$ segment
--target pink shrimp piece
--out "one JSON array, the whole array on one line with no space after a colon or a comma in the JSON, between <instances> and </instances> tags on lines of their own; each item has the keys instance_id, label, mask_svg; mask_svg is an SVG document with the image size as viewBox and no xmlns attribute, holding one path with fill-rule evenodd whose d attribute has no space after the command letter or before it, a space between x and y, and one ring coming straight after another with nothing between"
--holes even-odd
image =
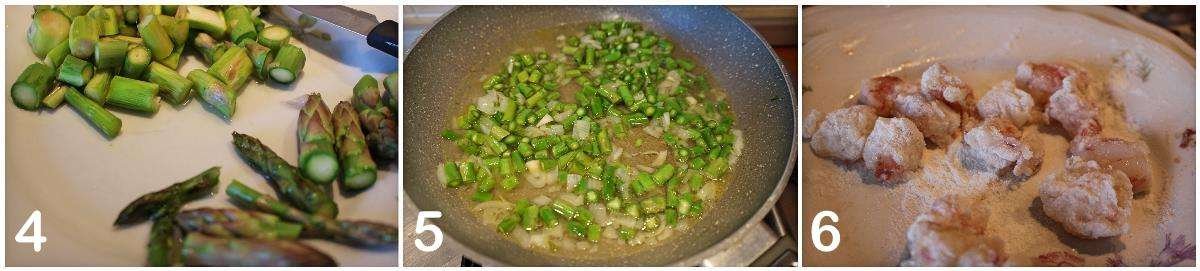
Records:
<instances>
[{"instance_id":1,"label":"pink shrimp piece","mask_svg":"<svg viewBox=\"0 0 1200 271\"><path fill-rule=\"evenodd\" d=\"M1096 161L1102 166L1107 166L1125 173L1129 179L1135 193L1147 191L1153 178L1153 173L1148 146L1143 142L1126 140L1118 138L1093 136L1083 136L1074 138L1071 143L1070 154L1079 156L1084 159Z\"/></svg>"},{"instance_id":2,"label":"pink shrimp piece","mask_svg":"<svg viewBox=\"0 0 1200 271\"><path fill-rule=\"evenodd\" d=\"M1025 178L1033 175L1040 167L1042 160L1041 142L1034 137L1025 138L1019 129L1006 119L989 119L981 125L968 131L963 137L965 154L992 170L1000 170L1011 166L1013 176Z\"/></svg>"},{"instance_id":3,"label":"pink shrimp piece","mask_svg":"<svg viewBox=\"0 0 1200 271\"><path fill-rule=\"evenodd\" d=\"M872 133L868 137L863 152L863 159L868 170L874 173L877 180L884 182L898 182L910 171L917 169L922 158L925 145L922 134L911 120L903 118L877 118Z\"/></svg>"},{"instance_id":4,"label":"pink shrimp piece","mask_svg":"<svg viewBox=\"0 0 1200 271\"><path fill-rule=\"evenodd\" d=\"M901 93L916 93L918 90L917 86L905 82L900 78L893 76L882 76L864 80L861 84L858 100L859 104L866 105L875 108L878 114L883 117L891 117L893 114L894 101L897 95Z\"/></svg>"},{"instance_id":5,"label":"pink shrimp piece","mask_svg":"<svg viewBox=\"0 0 1200 271\"><path fill-rule=\"evenodd\" d=\"M921 95L912 93L902 93L896 96L895 107L896 116L908 118L915 123L926 139L938 146L948 146L961 132L962 119L961 115L940 101L927 99Z\"/></svg>"},{"instance_id":6,"label":"pink shrimp piece","mask_svg":"<svg viewBox=\"0 0 1200 271\"><path fill-rule=\"evenodd\" d=\"M911 257L900 264L904 266L1009 266L1008 257L1004 250L1004 243L998 238L990 237L985 234L988 224L988 209L977 200L964 198L955 195L950 195L936 200L928 211L919 215L906 232Z\"/></svg>"},{"instance_id":7,"label":"pink shrimp piece","mask_svg":"<svg viewBox=\"0 0 1200 271\"><path fill-rule=\"evenodd\" d=\"M944 66L939 63L935 63L928 68L922 75L920 83L921 86L920 91L925 97L942 101L961 114L970 115L974 114L974 96L972 88L959 78L951 74Z\"/></svg>"},{"instance_id":8,"label":"pink shrimp piece","mask_svg":"<svg viewBox=\"0 0 1200 271\"><path fill-rule=\"evenodd\" d=\"M1038 122L1041 117L1040 111L1035 109L1035 104L1032 97L1026 92L1016 88L1014 84L1010 81L1002 81L987 92L978 100L976 106L979 116L984 119L1001 118L1007 119L1017 126L1022 127L1028 124Z\"/></svg>"},{"instance_id":9,"label":"pink shrimp piece","mask_svg":"<svg viewBox=\"0 0 1200 271\"><path fill-rule=\"evenodd\" d=\"M1081 77L1070 76L1063 80L1060 90L1050 96L1046 111L1046 115L1060 124L1063 129L1074 136L1099 134L1101 127L1098 118L1100 112L1097 103L1082 93L1086 85Z\"/></svg>"},{"instance_id":10,"label":"pink shrimp piece","mask_svg":"<svg viewBox=\"0 0 1200 271\"><path fill-rule=\"evenodd\" d=\"M1017 69L1015 79L1017 87L1028 92L1039 106L1044 106L1055 92L1060 89L1064 79L1070 76L1086 77L1086 74L1081 69L1061 64L1047 63L1037 63L1028 61L1019 65Z\"/></svg>"},{"instance_id":11,"label":"pink shrimp piece","mask_svg":"<svg viewBox=\"0 0 1200 271\"><path fill-rule=\"evenodd\" d=\"M1079 267L1084 265L1084 259L1076 253L1068 251L1054 251L1039 255L1034 260L1034 265L1041 267Z\"/></svg>"},{"instance_id":12,"label":"pink shrimp piece","mask_svg":"<svg viewBox=\"0 0 1200 271\"><path fill-rule=\"evenodd\" d=\"M1101 167L1096 161L1086 160L1078 156L1070 156L1063 171L1050 176L1039 186L1039 197L1043 205L1043 211L1051 219L1059 223L1068 233L1081 238L1094 239L1118 236L1128 232L1132 205L1132 187L1127 176L1123 172L1106 167Z\"/></svg>"},{"instance_id":13,"label":"pink shrimp piece","mask_svg":"<svg viewBox=\"0 0 1200 271\"><path fill-rule=\"evenodd\" d=\"M872 130L877 116L873 108L862 105L855 105L850 107L838 109L828 113L817 129L810 142L810 146L816 156L850 162L858 160L862 157L862 151L868 135Z\"/></svg>"}]
</instances>

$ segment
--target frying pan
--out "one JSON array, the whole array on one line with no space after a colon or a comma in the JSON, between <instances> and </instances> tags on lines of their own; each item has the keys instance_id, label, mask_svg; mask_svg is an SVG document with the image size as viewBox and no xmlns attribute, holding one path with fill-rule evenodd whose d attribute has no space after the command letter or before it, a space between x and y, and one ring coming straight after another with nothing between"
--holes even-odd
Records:
<instances>
[{"instance_id":1,"label":"frying pan","mask_svg":"<svg viewBox=\"0 0 1200 271\"><path fill-rule=\"evenodd\" d=\"M701 260L727 248L737 241L725 239L762 219L777 199L793 167L796 153L795 135L796 97L781 63L767 44L739 18L724 7L652 6L597 7L593 6L464 6L451 11L420 37L406 56L404 63L404 191L420 211L442 211L443 217L433 221L445 234L448 241L460 244L466 257L485 265L551 266L571 265L604 266L649 265L699 265ZM592 255L570 255L525 249L495 231L494 226L482 224L469 209L475 204L442 185L434 173L438 164L458 157L452 143L439 137L440 132L450 127L452 118L460 114L470 100L483 94L478 77L498 71L502 59L514 50L516 41L529 38L532 31L551 27L595 22L618 17L641 22L648 28L668 37L694 58L699 65L708 68L715 86L725 89L735 116L735 127L744 131L745 149L732 170L722 197L706 205L705 214L690 229L652 247L647 245Z\"/></svg>"}]
</instances>

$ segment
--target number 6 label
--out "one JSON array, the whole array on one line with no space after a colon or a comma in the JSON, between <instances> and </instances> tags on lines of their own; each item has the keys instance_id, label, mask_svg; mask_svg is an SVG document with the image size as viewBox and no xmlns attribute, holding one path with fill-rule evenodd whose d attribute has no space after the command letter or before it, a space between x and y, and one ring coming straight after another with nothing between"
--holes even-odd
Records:
<instances>
[{"instance_id":1,"label":"number 6 label","mask_svg":"<svg viewBox=\"0 0 1200 271\"><path fill-rule=\"evenodd\" d=\"M432 245L427 245L419 239L414 239L414 244L418 250L425 252L431 252L437 250L441 245L443 241L443 234L439 227L432 224L427 224L426 220L430 219L443 217L441 211L420 211L418 214L415 227L415 233L420 234L424 232L432 232L434 239Z\"/></svg>"},{"instance_id":2,"label":"number 6 label","mask_svg":"<svg viewBox=\"0 0 1200 271\"><path fill-rule=\"evenodd\" d=\"M37 210L34 210L21 227L14 238L16 243L32 243L35 252L40 252L42 248L42 244L46 242L47 238L42 235L41 211ZM32 226L32 235L26 235Z\"/></svg>"},{"instance_id":3,"label":"number 6 label","mask_svg":"<svg viewBox=\"0 0 1200 271\"><path fill-rule=\"evenodd\" d=\"M811 225L811 237L812 243L816 249L822 252L830 252L836 249L840 243L840 233L838 229L832 225L821 225L821 223L826 217L830 218L832 223L837 223L839 219L837 214L832 211L824 210L816 214ZM831 243L827 245L821 243L821 236L822 232L829 232L831 239Z\"/></svg>"}]
</instances>

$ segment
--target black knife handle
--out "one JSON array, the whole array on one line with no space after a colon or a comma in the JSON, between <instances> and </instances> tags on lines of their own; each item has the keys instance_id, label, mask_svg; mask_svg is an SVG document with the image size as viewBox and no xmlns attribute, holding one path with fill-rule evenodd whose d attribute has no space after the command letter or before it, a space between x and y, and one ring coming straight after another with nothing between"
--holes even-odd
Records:
<instances>
[{"instance_id":1,"label":"black knife handle","mask_svg":"<svg viewBox=\"0 0 1200 271\"><path fill-rule=\"evenodd\" d=\"M367 41L370 46L389 54L394 57L398 57L398 22L391 20L385 20L373 28L367 36Z\"/></svg>"}]
</instances>

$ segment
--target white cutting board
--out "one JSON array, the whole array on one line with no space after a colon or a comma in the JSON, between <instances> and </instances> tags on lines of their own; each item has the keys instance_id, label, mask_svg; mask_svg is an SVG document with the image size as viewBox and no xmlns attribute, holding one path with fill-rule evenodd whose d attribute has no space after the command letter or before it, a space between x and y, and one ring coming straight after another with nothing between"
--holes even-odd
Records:
<instances>
[{"instance_id":1,"label":"white cutting board","mask_svg":"<svg viewBox=\"0 0 1200 271\"><path fill-rule=\"evenodd\" d=\"M65 104L56 110L32 112L16 108L10 101L8 89L23 69L37 59L25 41L32 6L10 6L5 9L6 69L4 88L5 136L5 245L7 266L140 266L145 264L150 225L146 223L121 230L111 225L121 208L137 197L193 176L212 166L222 166L218 194L189 204L184 209L206 206L233 207L222 191L234 178L260 191L274 195L266 180L241 160L232 147L230 133L236 131L255 136L293 164L297 156L296 137L297 101L309 92L320 92L331 110L337 102L349 99L353 86L364 72L370 72L382 81L383 74L397 71L397 59L376 50L364 50L350 66L322 54L301 43L297 44L306 52L307 61L299 80L288 86L250 83L238 98L236 114L229 123L204 109L196 99L178 109L164 102L158 113L150 117L114 111L123 122L121 134L110 142ZM342 219L364 219L398 225L398 179L395 165L381 165L379 180L371 189L351 198L335 195ZM342 266L396 266L398 252L393 248L378 250L361 250L321 240L303 241L330 255ZM42 212L42 233L48 239L40 252L34 252L30 244L15 243L13 237L34 209ZM355 7L376 15L379 20L398 20L397 6ZM181 72L204 67L201 60L186 53ZM330 32L335 40L344 38L336 32Z\"/></svg>"}]
</instances>

